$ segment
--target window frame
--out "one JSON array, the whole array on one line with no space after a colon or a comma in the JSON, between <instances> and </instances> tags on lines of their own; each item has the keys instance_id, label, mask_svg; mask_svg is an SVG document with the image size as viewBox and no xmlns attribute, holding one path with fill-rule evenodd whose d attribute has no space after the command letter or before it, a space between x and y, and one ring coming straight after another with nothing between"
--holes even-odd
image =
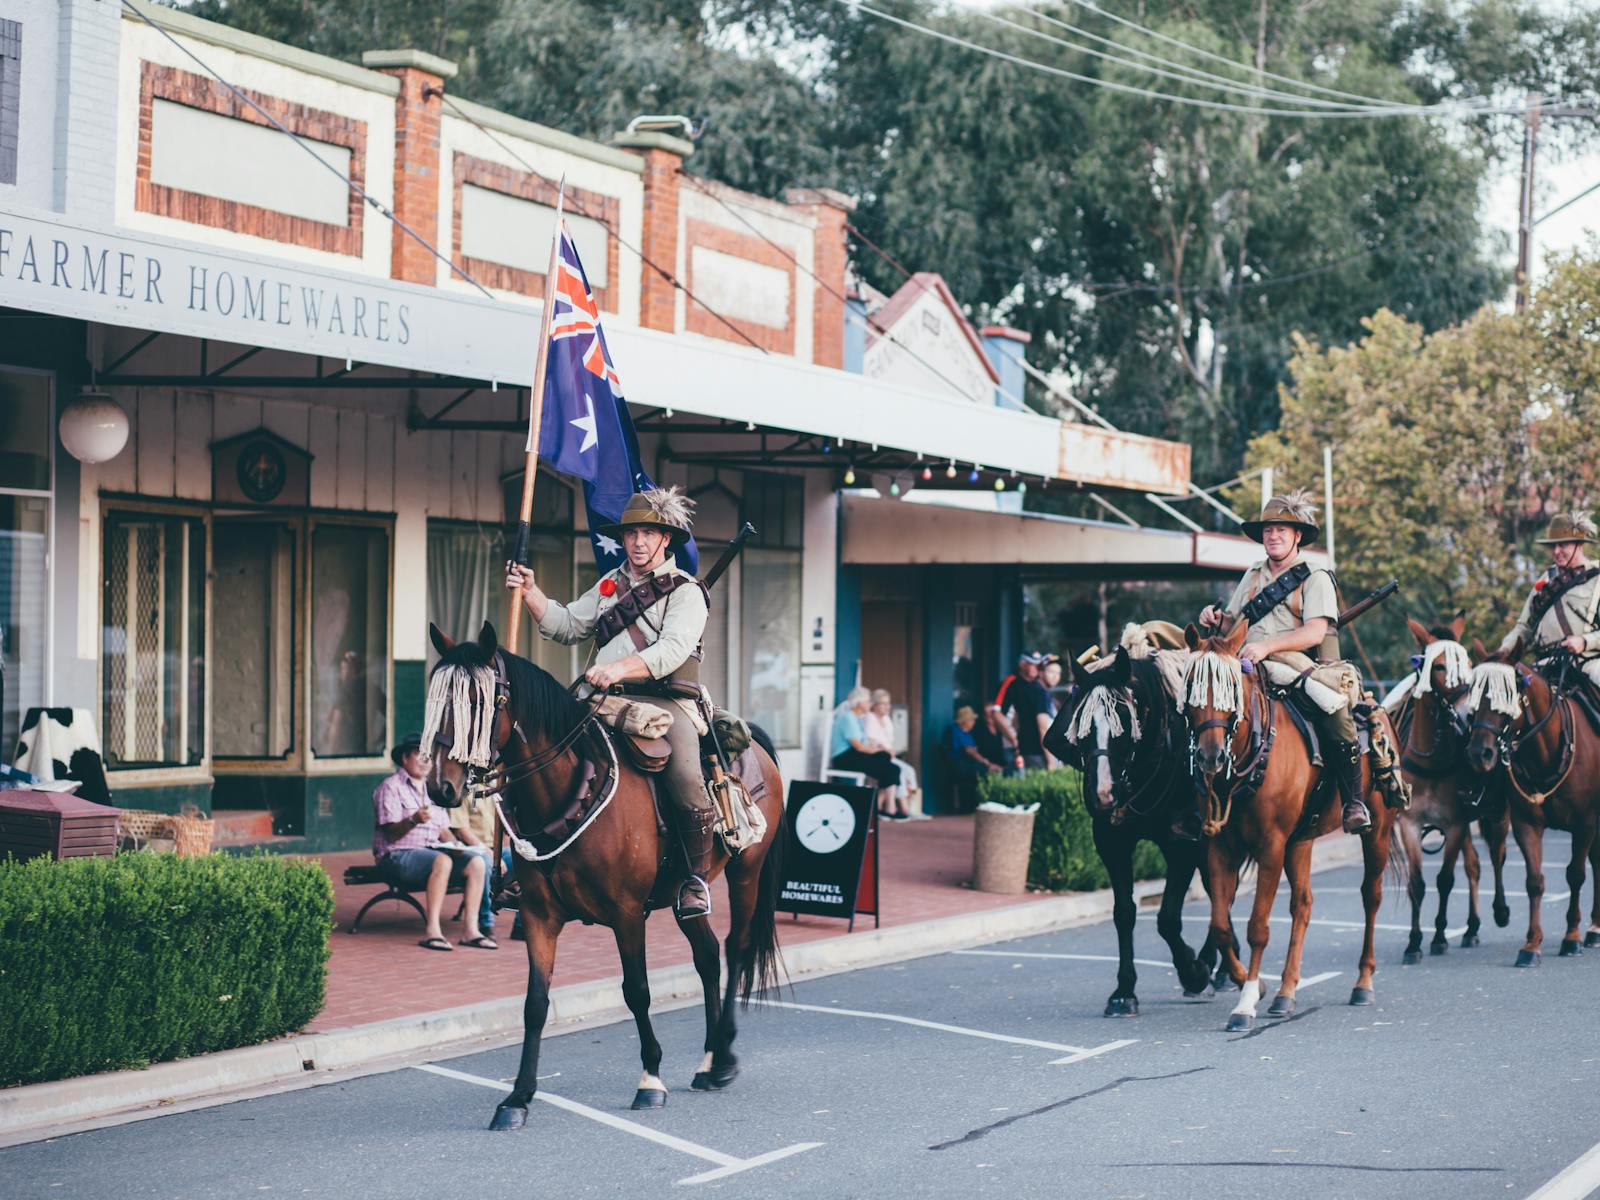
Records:
<instances>
[{"instance_id":1,"label":"window frame","mask_svg":"<svg viewBox=\"0 0 1600 1200\"><path fill-rule=\"evenodd\" d=\"M214 731L210 703L212 699L211 661L208 656L207 677L207 737L209 758L215 771L219 765L226 774L278 774L302 769L300 757L306 747L304 736L304 688L306 646L303 639L301 613L308 605L305 590L309 576L309 549L306 539L306 513L248 510L221 507L207 510L214 525L218 518L224 521L282 525L292 530L295 538L294 561L291 567L291 618L295 640L291 655L290 701L292 705L289 727L290 750L281 756L216 756L213 744ZM215 582L214 545L213 540L207 578L208 605L213 597Z\"/></svg>"},{"instance_id":2,"label":"window frame","mask_svg":"<svg viewBox=\"0 0 1600 1200\"><path fill-rule=\"evenodd\" d=\"M8 37L14 38L15 52L8 54L0 49L0 144L9 139L11 146L9 152L0 152L0 185L16 186L20 172L21 100L21 51L23 24L20 20L0 18L0 48ZM8 95L11 101L8 106L5 102Z\"/></svg>"},{"instance_id":3,"label":"window frame","mask_svg":"<svg viewBox=\"0 0 1600 1200\"><path fill-rule=\"evenodd\" d=\"M56 516L55 493L57 478L55 437L57 409L58 375L54 370L21 366L0 360L0 373L44 377L48 389L46 427L51 431L47 455L48 471L46 488L42 490L0 486L0 495L10 495L43 500L46 506L45 583L43 702L46 707L54 706L54 678L56 619ZM16 648L6 648L6 652L16 655ZM19 706L19 722L25 711Z\"/></svg>"}]
</instances>

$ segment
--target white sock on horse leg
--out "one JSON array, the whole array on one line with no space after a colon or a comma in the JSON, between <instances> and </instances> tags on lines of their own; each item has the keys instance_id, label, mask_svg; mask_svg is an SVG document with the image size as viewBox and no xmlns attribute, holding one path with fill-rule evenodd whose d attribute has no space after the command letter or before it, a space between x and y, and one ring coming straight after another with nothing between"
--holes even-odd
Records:
<instances>
[{"instance_id":1,"label":"white sock on horse leg","mask_svg":"<svg viewBox=\"0 0 1600 1200\"><path fill-rule=\"evenodd\" d=\"M698 1070L699 1073L707 1073L711 1070L713 1063L713 1052L707 1051L704 1055Z\"/></svg>"},{"instance_id":2,"label":"white sock on horse leg","mask_svg":"<svg viewBox=\"0 0 1600 1200\"><path fill-rule=\"evenodd\" d=\"M1241 1014L1254 1016L1261 995L1261 985L1259 979L1250 979L1243 984L1238 1002L1233 1010L1233 1014Z\"/></svg>"},{"instance_id":3,"label":"white sock on horse leg","mask_svg":"<svg viewBox=\"0 0 1600 1200\"><path fill-rule=\"evenodd\" d=\"M656 1076L647 1071L643 1071L638 1086L638 1090L659 1091L663 1092L667 1090L665 1084Z\"/></svg>"}]
</instances>

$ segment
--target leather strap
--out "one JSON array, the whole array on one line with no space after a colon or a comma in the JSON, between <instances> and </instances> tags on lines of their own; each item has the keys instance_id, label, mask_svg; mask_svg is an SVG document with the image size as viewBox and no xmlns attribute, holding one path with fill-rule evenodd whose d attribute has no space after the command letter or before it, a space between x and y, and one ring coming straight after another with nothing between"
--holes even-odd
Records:
<instances>
[{"instance_id":1,"label":"leather strap","mask_svg":"<svg viewBox=\"0 0 1600 1200\"><path fill-rule=\"evenodd\" d=\"M1590 567L1585 570L1573 573L1563 578L1548 576L1546 586L1535 591L1530 606L1530 622L1535 626L1552 607L1564 636L1573 636L1573 631L1563 605L1558 604L1559 598L1572 589L1600 576L1600 567Z\"/></svg>"},{"instance_id":2,"label":"leather strap","mask_svg":"<svg viewBox=\"0 0 1600 1200\"><path fill-rule=\"evenodd\" d=\"M1309 564L1302 562L1295 564L1267 584L1253 597L1243 605L1240 611L1247 624L1254 625L1285 602L1297 591L1310 575L1312 569Z\"/></svg>"}]
</instances>

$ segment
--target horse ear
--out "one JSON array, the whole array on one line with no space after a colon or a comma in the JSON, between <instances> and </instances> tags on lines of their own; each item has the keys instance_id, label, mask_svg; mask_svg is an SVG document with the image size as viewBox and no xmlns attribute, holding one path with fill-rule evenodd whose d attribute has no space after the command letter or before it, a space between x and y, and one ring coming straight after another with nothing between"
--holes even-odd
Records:
<instances>
[{"instance_id":1,"label":"horse ear","mask_svg":"<svg viewBox=\"0 0 1600 1200\"><path fill-rule=\"evenodd\" d=\"M1082 670L1071 656L1064 656L1060 659L1063 672L1063 683L1070 687L1075 687L1079 681Z\"/></svg>"},{"instance_id":2,"label":"horse ear","mask_svg":"<svg viewBox=\"0 0 1600 1200\"><path fill-rule=\"evenodd\" d=\"M429 622L429 634L432 645L441 657L445 656L455 646L455 642L442 632L435 623Z\"/></svg>"},{"instance_id":3,"label":"horse ear","mask_svg":"<svg viewBox=\"0 0 1600 1200\"><path fill-rule=\"evenodd\" d=\"M1453 632L1455 641L1459 642L1464 634L1466 615L1464 610L1459 610L1449 623L1449 627Z\"/></svg>"},{"instance_id":4,"label":"horse ear","mask_svg":"<svg viewBox=\"0 0 1600 1200\"><path fill-rule=\"evenodd\" d=\"M1413 618L1407 617L1406 622L1407 626L1419 647L1425 647L1435 640L1426 628Z\"/></svg>"},{"instance_id":5,"label":"horse ear","mask_svg":"<svg viewBox=\"0 0 1600 1200\"><path fill-rule=\"evenodd\" d=\"M1192 622L1186 625L1184 632L1185 645L1190 651L1194 651L1198 650L1200 642L1198 631L1195 625Z\"/></svg>"},{"instance_id":6,"label":"horse ear","mask_svg":"<svg viewBox=\"0 0 1600 1200\"><path fill-rule=\"evenodd\" d=\"M1237 620L1233 629L1226 637L1225 644L1230 655L1237 654L1244 644L1249 630L1248 622L1242 619Z\"/></svg>"},{"instance_id":7,"label":"horse ear","mask_svg":"<svg viewBox=\"0 0 1600 1200\"><path fill-rule=\"evenodd\" d=\"M1131 678L1131 660L1126 648L1119 645L1115 653L1114 659L1110 669L1110 676L1114 684L1119 687L1126 686Z\"/></svg>"},{"instance_id":8,"label":"horse ear","mask_svg":"<svg viewBox=\"0 0 1600 1200\"><path fill-rule=\"evenodd\" d=\"M478 637L478 642L480 649L486 657L492 657L498 649L498 644L496 632L492 624L486 620L483 624Z\"/></svg>"},{"instance_id":9,"label":"horse ear","mask_svg":"<svg viewBox=\"0 0 1600 1200\"><path fill-rule=\"evenodd\" d=\"M1472 658L1475 663L1485 661L1491 657L1484 644L1481 639L1475 637L1471 643Z\"/></svg>"}]
</instances>

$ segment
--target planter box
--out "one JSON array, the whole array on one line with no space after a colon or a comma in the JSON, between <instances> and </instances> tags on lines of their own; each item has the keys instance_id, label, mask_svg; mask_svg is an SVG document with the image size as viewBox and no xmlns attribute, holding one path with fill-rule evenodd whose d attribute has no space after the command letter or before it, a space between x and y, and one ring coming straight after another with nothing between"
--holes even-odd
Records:
<instances>
[{"instance_id":1,"label":"planter box","mask_svg":"<svg viewBox=\"0 0 1600 1200\"><path fill-rule=\"evenodd\" d=\"M109 856L116 853L119 809L90 802L68 793L8 790L0 793L0 860L9 857L23 859L46 855L56 859L90 856Z\"/></svg>"}]
</instances>

